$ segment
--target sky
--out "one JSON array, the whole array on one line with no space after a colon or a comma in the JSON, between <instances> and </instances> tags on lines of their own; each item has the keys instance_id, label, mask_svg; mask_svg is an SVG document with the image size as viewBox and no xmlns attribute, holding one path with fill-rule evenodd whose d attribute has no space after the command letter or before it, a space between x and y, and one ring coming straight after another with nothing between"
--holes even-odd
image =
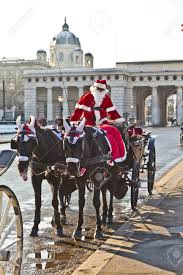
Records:
<instances>
[{"instance_id":1,"label":"sky","mask_svg":"<svg viewBox=\"0 0 183 275\"><path fill-rule=\"evenodd\" d=\"M91 52L94 57L94 68L114 68L116 62L154 60L162 60L183 59L183 31L181 31L181 24L183 24L183 0L115 0L111 1L97 0L88 1L80 0L49 0L45 1L41 0L1 0L0 29L1 40L0 45L0 59L4 57L17 57L27 59L35 59L37 49L45 49L49 55L49 46L52 38L61 31L65 16L69 25L69 30L75 34L80 39L81 47L84 53Z\"/></svg>"}]
</instances>

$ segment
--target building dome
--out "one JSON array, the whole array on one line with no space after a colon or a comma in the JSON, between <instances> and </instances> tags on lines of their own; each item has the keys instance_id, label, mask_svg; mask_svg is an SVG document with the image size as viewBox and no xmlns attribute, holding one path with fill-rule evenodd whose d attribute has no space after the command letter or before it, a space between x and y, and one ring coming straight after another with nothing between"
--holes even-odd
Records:
<instances>
[{"instance_id":1,"label":"building dome","mask_svg":"<svg viewBox=\"0 0 183 275\"><path fill-rule=\"evenodd\" d=\"M75 45L80 48L80 43L79 38L76 37L73 33L69 31L69 27L67 23L66 24L66 19L65 17L65 22L63 26L62 27L62 31L57 35L58 36L53 39L56 40L56 44L63 45Z\"/></svg>"},{"instance_id":2,"label":"building dome","mask_svg":"<svg viewBox=\"0 0 183 275\"><path fill-rule=\"evenodd\" d=\"M37 54L42 54L42 53L46 54L46 51L42 49L38 49L40 50L37 50Z\"/></svg>"}]
</instances>

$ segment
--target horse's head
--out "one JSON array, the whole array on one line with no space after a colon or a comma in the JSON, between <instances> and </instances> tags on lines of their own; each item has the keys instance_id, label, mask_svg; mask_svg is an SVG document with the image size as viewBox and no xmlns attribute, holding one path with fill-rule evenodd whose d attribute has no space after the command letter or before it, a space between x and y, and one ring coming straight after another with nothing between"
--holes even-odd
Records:
<instances>
[{"instance_id":1,"label":"horse's head","mask_svg":"<svg viewBox=\"0 0 183 275\"><path fill-rule=\"evenodd\" d=\"M76 126L71 124L67 121L66 122L65 118L63 122L65 130L64 141L64 147L66 159L66 161L68 169L68 174L73 177L75 177L79 176L80 172L80 163L83 157L84 149L84 134L85 136L84 130L85 122L85 118L83 118L79 125Z\"/></svg>"},{"instance_id":2,"label":"horse's head","mask_svg":"<svg viewBox=\"0 0 183 275\"><path fill-rule=\"evenodd\" d=\"M23 179L25 182L28 178L27 177L29 162L37 145L37 141L35 127L35 117L31 116L30 118L30 122L28 123L21 123L21 117L19 116L16 121L17 126L18 130L17 132L16 139L12 139L11 142L11 147L12 149L16 149L18 154L18 168L20 175Z\"/></svg>"}]
</instances>

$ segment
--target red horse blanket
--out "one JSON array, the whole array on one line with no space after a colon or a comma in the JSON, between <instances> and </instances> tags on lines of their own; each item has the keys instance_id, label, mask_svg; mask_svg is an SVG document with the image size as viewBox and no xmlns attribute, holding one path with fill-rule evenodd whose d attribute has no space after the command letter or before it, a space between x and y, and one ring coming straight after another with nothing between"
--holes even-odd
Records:
<instances>
[{"instance_id":1,"label":"red horse blanket","mask_svg":"<svg viewBox=\"0 0 183 275\"><path fill-rule=\"evenodd\" d=\"M103 124L99 126L101 127L99 128L103 129L106 133L106 135L110 143L111 147L112 160L113 160L116 162L121 162L125 160L126 158L126 150L125 145L121 136L120 131L116 128L110 125L104 124Z\"/></svg>"}]
</instances>

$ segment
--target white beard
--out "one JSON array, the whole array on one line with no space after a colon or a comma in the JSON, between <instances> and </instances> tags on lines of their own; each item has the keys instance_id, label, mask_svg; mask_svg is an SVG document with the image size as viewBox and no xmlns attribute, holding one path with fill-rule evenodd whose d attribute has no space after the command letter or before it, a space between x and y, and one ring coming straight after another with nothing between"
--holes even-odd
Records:
<instances>
[{"instance_id":1,"label":"white beard","mask_svg":"<svg viewBox=\"0 0 183 275\"><path fill-rule=\"evenodd\" d=\"M104 90L103 92L99 92L96 87L92 87L90 88L91 94L92 94L94 98L95 104L96 107L100 107L107 92Z\"/></svg>"}]
</instances>

